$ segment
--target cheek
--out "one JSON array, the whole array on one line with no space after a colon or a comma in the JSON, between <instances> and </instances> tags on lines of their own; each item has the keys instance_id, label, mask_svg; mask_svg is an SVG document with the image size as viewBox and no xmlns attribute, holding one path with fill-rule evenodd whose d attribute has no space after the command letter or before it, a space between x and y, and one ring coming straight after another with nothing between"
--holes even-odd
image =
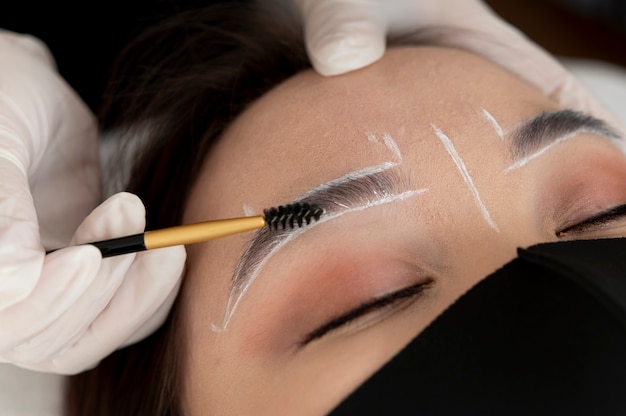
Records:
<instances>
[{"instance_id":1,"label":"cheek","mask_svg":"<svg viewBox=\"0 0 626 416\"><path fill-rule=\"evenodd\" d=\"M237 260L237 256L244 241L242 236L233 236L193 245L187 247L187 271L181 293L181 299L187 336L187 346L194 360L203 361L207 357L218 355L215 351L221 348L231 349L224 347L233 340L219 331L223 324L230 292L232 276Z\"/></svg>"},{"instance_id":2,"label":"cheek","mask_svg":"<svg viewBox=\"0 0 626 416\"><path fill-rule=\"evenodd\" d=\"M281 276L270 276L286 283L281 287L281 296L274 298L273 311L269 311L265 320L271 326L261 333L257 332L256 342L250 344L271 350L291 350L310 332L349 309L373 298L383 296L422 278L421 273L417 272L392 249L353 246L344 248L337 252L324 254L320 261L313 256L310 260L311 268L305 265L301 273L291 273L286 280ZM279 334L274 337L267 337L266 334Z\"/></svg>"},{"instance_id":3,"label":"cheek","mask_svg":"<svg viewBox=\"0 0 626 416\"><path fill-rule=\"evenodd\" d=\"M183 365L183 396L190 414L255 414L254 403L263 403L270 392L265 390L272 384L260 380L268 381L272 372L261 357L245 353L245 349L235 329L222 332L217 332L212 329L213 325L222 326L230 290L231 273L227 272L234 269L233 253L237 253L235 246L239 246L239 242L229 242L227 238L188 247L188 270L179 300L182 304L185 348L182 355Z\"/></svg>"},{"instance_id":4,"label":"cheek","mask_svg":"<svg viewBox=\"0 0 626 416\"><path fill-rule=\"evenodd\" d=\"M280 359L286 352L291 354L308 334L328 321L368 300L385 295L405 286L422 277L415 269L414 262L404 246L397 241L387 241L380 235L365 239L359 231L344 236L340 231L333 230L336 235L331 238L325 233L322 246L317 238L311 238L309 243L301 242L296 246L286 247L271 259L243 298L233 319L232 328L237 330L246 354L269 357Z\"/></svg>"}]
</instances>

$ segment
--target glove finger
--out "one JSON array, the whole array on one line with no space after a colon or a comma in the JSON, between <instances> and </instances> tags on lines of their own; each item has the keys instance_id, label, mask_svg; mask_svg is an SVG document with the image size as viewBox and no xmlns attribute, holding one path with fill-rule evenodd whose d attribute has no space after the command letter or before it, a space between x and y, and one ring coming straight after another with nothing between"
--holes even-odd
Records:
<instances>
[{"instance_id":1,"label":"glove finger","mask_svg":"<svg viewBox=\"0 0 626 416\"><path fill-rule=\"evenodd\" d=\"M54 58L48 49L42 41L30 35L13 32L4 29L0 29L0 44L5 43L12 47L16 47L26 52L46 65L53 67L55 66Z\"/></svg>"},{"instance_id":2,"label":"glove finger","mask_svg":"<svg viewBox=\"0 0 626 416\"><path fill-rule=\"evenodd\" d=\"M15 74L27 69L27 61L19 58L7 65L0 65L0 76L13 82L0 84L0 176L2 180L0 184L0 280L2 284L2 296L0 296L0 311L21 301L28 296L38 282L44 258L44 251L40 242L38 220L30 190L28 175L33 156L36 152L31 139L40 132L30 122L26 114L32 114L36 119L39 113L29 100L31 88L26 87L26 92L20 89L20 82L15 81ZM0 38L0 53L13 46L7 41Z\"/></svg>"},{"instance_id":3,"label":"glove finger","mask_svg":"<svg viewBox=\"0 0 626 416\"><path fill-rule=\"evenodd\" d=\"M27 341L13 348L11 357L14 361L25 363L59 355L69 346L75 343L105 308L120 286L126 273L134 259L134 254L109 258L102 261L95 277L84 291L70 303L65 302L65 309L61 315L55 314L55 320L45 319L47 325ZM145 221L143 204L135 195L123 193L110 198L94 210L92 214L86 218L77 231L74 242L100 240L118 236L122 234L133 234L143 231Z\"/></svg>"},{"instance_id":4,"label":"glove finger","mask_svg":"<svg viewBox=\"0 0 626 416\"><path fill-rule=\"evenodd\" d=\"M171 288L170 292L160 306L151 314L153 315L147 314L148 318L132 335L121 344L119 348L125 347L133 344L147 337L159 328L163 323L169 314L173 304L178 295L182 281L182 277L184 274L184 264L181 269L180 276L175 285ZM182 262L184 263L186 257L186 253L183 248L183 257ZM171 263L175 265L176 260Z\"/></svg>"},{"instance_id":5,"label":"glove finger","mask_svg":"<svg viewBox=\"0 0 626 416\"><path fill-rule=\"evenodd\" d=\"M45 247L54 248L67 244L76 228L97 204L100 198L99 169L96 120L92 113L55 70L51 55L43 43L33 37L0 30L0 55L5 58L0 65L0 79L4 81L0 86L0 151L9 152L28 177L30 193L38 210L39 234Z\"/></svg>"},{"instance_id":6,"label":"glove finger","mask_svg":"<svg viewBox=\"0 0 626 416\"><path fill-rule=\"evenodd\" d=\"M128 344L130 340L136 341L150 334L162 324L177 294L186 256L184 246L179 246L139 253L136 257L135 261L126 274L126 278L113 299L71 349L47 363L43 363L37 368L41 371L53 371L57 373L73 374L94 366L103 358L120 347Z\"/></svg>"},{"instance_id":7,"label":"glove finger","mask_svg":"<svg viewBox=\"0 0 626 416\"><path fill-rule=\"evenodd\" d=\"M30 187L40 224L40 233L43 245L47 247L58 247L67 245L83 219L88 216L101 200L100 175L97 141L97 130L95 118L74 92L67 85L59 83L57 87L52 132L45 155L33 168L29 177Z\"/></svg>"},{"instance_id":8,"label":"glove finger","mask_svg":"<svg viewBox=\"0 0 626 416\"><path fill-rule=\"evenodd\" d=\"M40 243L37 216L33 204L25 169L21 162L14 154L12 150L3 146L0 150L0 212L0 311L9 307L21 301L28 296L38 282L45 255L44 250ZM0 135L7 132L0 131Z\"/></svg>"},{"instance_id":9,"label":"glove finger","mask_svg":"<svg viewBox=\"0 0 626 416\"><path fill-rule=\"evenodd\" d=\"M0 34L0 54L5 58L0 65L0 119L0 222L0 311L18 303L27 298L39 281L45 254L40 239L40 231L29 179L36 166L46 152L48 140L55 128L53 122L58 94L58 84L62 83L61 79L50 67L48 52L44 45L33 38L3 31Z\"/></svg>"},{"instance_id":10,"label":"glove finger","mask_svg":"<svg viewBox=\"0 0 626 416\"><path fill-rule=\"evenodd\" d=\"M561 83L561 78L568 73L557 61L517 29L500 18L483 2L475 0L449 0L445 2L418 2L410 0L397 0L387 3L383 9L389 22L388 35L396 36L414 33L418 38L426 33L429 42L445 46L450 46L469 51L485 58L505 68L530 82L538 88L547 96L551 96Z\"/></svg>"},{"instance_id":11,"label":"glove finger","mask_svg":"<svg viewBox=\"0 0 626 416\"><path fill-rule=\"evenodd\" d=\"M405 34L420 28L434 33L428 39L429 43L453 47L469 51L490 61L506 69L537 88L545 95L564 107L589 113L605 120L621 131L626 131L621 120L594 98L586 88L557 60L546 51L526 37L523 33L500 18L481 1L471 0L451 0L444 2L423 2L408 0L397 0L386 3L386 7L381 7L386 14L389 24L389 35L393 36ZM424 36L417 32L417 36Z\"/></svg>"},{"instance_id":12,"label":"glove finger","mask_svg":"<svg viewBox=\"0 0 626 416\"><path fill-rule=\"evenodd\" d=\"M610 111L605 107L556 59L543 49L527 38L519 31L490 13L485 15L485 21L480 24L480 28L487 28L490 38L498 41L486 46L481 36L458 38L452 45L462 47L484 57L515 74L538 88L546 96L552 99L563 107L574 109L588 113L605 120L621 131L626 131L621 121Z\"/></svg>"},{"instance_id":13,"label":"glove finger","mask_svg":"<svg viewBox=\"0 0 626 416\"><path fill-rule=\"evenodd\" d=\"M61 92L70 89L53 69L42 61L33 57L31 53L0 37L0 56L8 58L2 60L0 66L0 102L0 133L0 148L9 149L11 154L20 161L19 165L30 175L46 153L48 144L56 126L55 119L59 118L58 112L59 96Z\"/></svg>"},{"instance_id":14,"label":"glove finger","mask_svg":"<svg viewBox=\"0 0 626 416\"><path fill-rule=\"evenodd\" d=\"M99 251L93 247L72 247L46 256L44 266L35 274L41 277L26 299L0 312L0 354L7 354L8 350L12 349L35 336L49 326L67 311L74 302L79 299L92 283L99 269L101 258Z\"/></svg>"},{"instance_id":15,"label":"glove finger","mask_svg":"<svg viewBox=\"0 0 626 416\"><path fill-rule=\"evenodd\" d=\"M84 244L90 242L99 241L122 236L135 234L143 232L145 228L145 208L142 202L136 195L125 192L121 192L110 197L94 210L92 214L87 217L78 228L72 240L71 244Z\"/></svg>"},{"instance_id":16,"label":"glove finger","mask_svg":"<svg viewBox=\"0 0 626 416\"><path fill-rule=\"evenodd\" d=\"M369 65L382 57L385 49L385 40L387 28L387 21L381 13L381 4L376 1L366 0L359 1L351 0L328 1L308 0L301 0L297 2L304 21L306 47L313 66L321 75L335 75L345 73Z\"/></svg>"},{"instance_id":17,"label":"glove finger","mask_svg":"<svg viewBox=\"0 0 626 416\"><path fill-rule=\"evenodd\" d=\"M91 324L106 307L120 286L126 271L133 260L134 253L114 259L106 259L102 261L99 270L91 280L91 284L72 302L63 302L65 308L60 315L55 314L54 319L46 318L44 322L49 324L34 335L30 329L31 335L20 344L13 347L10 352L6 351L3 355L14 362L25 363L34 363L52 358L62 354L82 336ZM41 322L36 327L42 327Z\"/></svg>"}]
</instances>

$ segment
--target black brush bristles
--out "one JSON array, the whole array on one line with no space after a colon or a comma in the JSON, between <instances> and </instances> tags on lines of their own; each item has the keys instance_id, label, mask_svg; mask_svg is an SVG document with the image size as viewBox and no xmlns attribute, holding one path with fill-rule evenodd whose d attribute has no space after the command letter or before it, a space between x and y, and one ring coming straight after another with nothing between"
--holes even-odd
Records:
<instances>
[{"instance_id":1,"label":"black brush bristles","mask_svg":"<svg viewBox=\"0 0 626 416\"><path fill-rule=\"evenodd\" d=\"M265 209L264 214L266 222L269 228L274 230L290 228L301 227L305 224L309 225L313 220L317 221L323 213L323 209L316 205L305 203L296 203L287 205Z\"/></svg>"}]
</instances>

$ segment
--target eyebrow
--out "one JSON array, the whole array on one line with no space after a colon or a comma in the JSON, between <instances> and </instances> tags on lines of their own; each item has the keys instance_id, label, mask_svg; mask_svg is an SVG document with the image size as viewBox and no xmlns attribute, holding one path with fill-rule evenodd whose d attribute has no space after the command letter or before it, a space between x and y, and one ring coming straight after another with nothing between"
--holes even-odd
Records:
<instances>
[{"instance_id":1,"label":"eyebrow","mask_svg":"<svg viewBox=\"0 0 626 416\"><path fill-rule=\"evenodd\" d=\"M230 297L222 330L225 328L238 302L268 258L288 241L319 224L349 212L360 210L398 200L404 199L416 194L424 192L426 189L412 190L408 178L399 175L395 169L396 163L387 163L355 172L349 174L321 185L301 195L293 202L315 204L324 210L324 214L318 222L302 228L289 228L282 230L271 230L267 227L256 231L248 243L240 259L233 275Z\"/></svg>"},{"instance_id":2,"label":"eyebrow","mask_svg":"<svg viewBox=\"0 0 626 416\"><path fill-rule=\"evenodd\" d=\"M511 135L510 152L516 162L504 171L504 172L519 168L554 145L579 135L587 133L602 136L612 141L621 140L622 136L606 122L584 113L571 110L562 110L551 112L543 112L513 129Z\"/></svg>"}]
</instances>

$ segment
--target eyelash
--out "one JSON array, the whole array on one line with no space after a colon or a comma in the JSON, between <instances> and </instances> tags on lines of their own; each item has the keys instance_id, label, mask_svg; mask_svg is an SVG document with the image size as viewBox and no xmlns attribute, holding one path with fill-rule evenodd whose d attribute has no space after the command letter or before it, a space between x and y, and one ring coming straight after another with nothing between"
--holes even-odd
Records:
<instances>
[{"instance_id":1,"label":"eyelash","mask_svg":"<svg viewBox=\"0 0 626 416\"><path fill-rule=\"evenodd\" d=\"M380 312L390 308L395 307L402 301L408 301L422 294L428 288L432 285L433 281L429 280L399 290L375 299L366 302L344 314L331 320L308 334L297 344L301 348L315 340L319 339L328 334L348 325L357 323L358 321L374 312Z\"/></svg>"},{"instance_id":2,"label":"eyelash","mask_svg":"<svg viewBox=\"0 0 626 416\"><path fill-rule=\"evenodd\" d=\"M397 305L400 301L409 300L421 294L432 284L432 280L416 284L391 293L364 303L344 314L331 320L325 324L306 335L303 340L298 343L298 347L303 347L309 343L350 324L353 324L359 320L374 312L383 310ZM572 233L583 233L609 224L615 221L626 217L626 204L609 209L578 223L564 228L556 232L556 237L562 237Z\"/></svg>"},{"instance_id":3,"label":"eyelash","mask_svg":"<svg viewBox=\"0 0 626 416\"><path fill-rule=\"evenodd\" d=\"M556 232L556 237L562 237L572 233L583 233L588 231L597 229L601 227L606 226L615 221L626 217L626 204L624 204L610 209L595 215L581 222L564 228Z\"/></svg>"}]
</instances>

